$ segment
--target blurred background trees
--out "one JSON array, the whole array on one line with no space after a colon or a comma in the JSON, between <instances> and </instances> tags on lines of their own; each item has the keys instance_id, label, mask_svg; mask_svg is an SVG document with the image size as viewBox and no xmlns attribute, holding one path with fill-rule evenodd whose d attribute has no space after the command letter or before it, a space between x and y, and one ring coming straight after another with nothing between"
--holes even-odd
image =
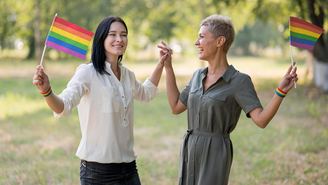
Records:
<instances>
[{"instance_id":1,"label":"blurred background trees","mask_svg":"<svg viewBox=\"0 0 328 185\"><path fill-rule=\"evenodd\" d=\"M95 0L91 1L85 0L74 1L58 0L54 1L44 0L0 0L0 57L4 55L4 50L20 49L24 48L28 50L22 58L35 58L39 62L46 37L55 14L64 19L94 32L102 19L110 15L120 16L126 21L129 31L129 44L127 57L133 60L134 53L141 50L145 50L150 47L156 49L155 45L161 40L168 42L175 50L183 55L195 52L193 44L197 36L200 21L213 13L231 17L236 31L236 38L229 55L253 55L258 56L270 54L270 56L290 56L289 45L289 17L294 16L305 20L327 30L328 11L328 0L292 0L288 1L282 0L181 0L177 1L173 0ZM328 94L328 42L327 31L318 40L313 50L308 52L294 47L292 51L303 51L313 55L309 59L314 61L315 79L317 86L322 87ZM72 57L64 53L54 51L46 53L45 57L51 57L50 53L55 53L55 59L67 58Z\"/></svg>"}]
</instances>

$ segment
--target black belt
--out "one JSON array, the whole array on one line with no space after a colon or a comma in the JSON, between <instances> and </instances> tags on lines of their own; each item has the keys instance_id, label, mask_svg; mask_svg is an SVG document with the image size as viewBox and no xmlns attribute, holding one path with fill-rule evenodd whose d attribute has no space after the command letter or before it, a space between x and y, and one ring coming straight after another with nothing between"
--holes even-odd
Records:
<instances>
[{"instance_id":1,"label":"black belt","mask_svg":"<svg viewBox=\"0 0 328 185\"><path fill-rule=\"evenodd\" d=\"M190 135L198 136L213 137L222 137L230 139L230 134L226 133L225 134L219 133L205 132L197 131L192 129L188 129L183 139L182 145L180 151L179 171L179 180L178 185L181 185L182 183L183 166L183 162L188 162L188 156L187 145L188 139Z\"/></svg>"}]
</instances>

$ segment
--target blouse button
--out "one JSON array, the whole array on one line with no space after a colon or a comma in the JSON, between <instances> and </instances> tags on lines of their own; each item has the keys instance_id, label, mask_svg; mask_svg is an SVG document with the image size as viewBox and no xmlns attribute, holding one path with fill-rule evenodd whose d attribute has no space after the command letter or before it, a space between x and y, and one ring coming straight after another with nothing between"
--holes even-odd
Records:
<instances>
[{"instance_id":1,"label":"blouse button","mask_svg":"<svg viewBox=\"0 0 328 185\"><path fill-rule=\"evenodd\" d=\"M124 96L121 97L124 98Z\"/></svg>"},{"instance_id":2,"label":"blouse button","mask_svg":"<svg viewBox=\"0 0 328 185\"><path fill-rule=\"evenodd\" d=\"M123 120L126 121L126 119Z\"/></svg>"}]
</instances>

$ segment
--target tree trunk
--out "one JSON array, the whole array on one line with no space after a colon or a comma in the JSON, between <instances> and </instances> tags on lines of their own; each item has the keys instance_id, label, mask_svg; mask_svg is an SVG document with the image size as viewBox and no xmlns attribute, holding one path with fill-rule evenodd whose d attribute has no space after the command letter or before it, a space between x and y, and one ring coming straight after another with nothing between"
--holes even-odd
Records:
<instances>
[{"instance_id":1,"label":"tree trunk","mask_svg":"<svg viewBox=\"0 0 328 185\"><path fill-rule=\"evenodd\" d=\"M314 61L313 63L314 67L314 71L313 78L317 87L322 87L324 92L328 94L328 50L327 45L324 41L324 38L322 34L318 39L313 49L313 53ZM324 16L323 5L319 3L317 4L316 4L316 0L307 0L308 4L309 16L312 23L317 26L321 28L323 28L324 22ZM316 11L315 7L315 4L319 7ZM314 13L318 10L319 13Z\"/></svg>"},{"instance_id":2,"label":"tree trunk","mask_svg":"<svg viewBox=\"0 0 328 185\"><path fill-rule=\"evenodd\" d=\"M42 48L41 37L41 31L40 26L41 22L40 13L40 0L37 0L35 6L36 15L35 13L34 31L34 33L35 43L34 41L35 51L36 59L39 60L41 59Z\"/></svg>"},{"instance_id":3,"label":"tree trunk","mask_svg":"<svg viewBox=\"0 0 328 185\"><path fill-rule=\"evenodd\" d=\"M313 69L314 71L313 75L316 86L317 87L322 87L325 94L326 93L327 95L328 91L328 64L327 62L323 62L319 61L315 58L314 59L313 65L314 65Z\"/></svg>"},{"instance_id":4,"label":"tree trunk","mask_svg":"<svg viewBox=\"0 0 328 185\"><path fill-rule=\"evenodd\" d=\"M324 13L322 5L318 4L318 8L319 12L317 15L315 12L316 11L314 6L315 2L315 0L308 0L308 2L309 16L312 23L313 24L321 28L323 28L324 22ZM318 39L313 49L313 53L315 58L317 58L318 61L324 62L328 62L328 56L327 51L328 51L326 43L324 42L324 38L322 34Z\"/></svg>"},{"instance_id":5,"label":"tree trunk","mask_svg":"<svg viewBox=\"0 0 328 185\"><path fill-rule=\"evenodd\" d=\"M297 0L298 5L300 9L301 19L305 20L305 18L304 13L302 0Z\"/></svg>"},{"instance_id":6,"label":"tree trunk","mask_svg":"<svg viewBox=\"0 0 328 185\"><path fill-rule=\"evenodd\" d=\"M35 42L34 35L31 35L31 37L27 38L28 42L29 52L27 58L29 59L33 59L35 56L35 44L34 44Z\"/></svg>"}]
</instances>

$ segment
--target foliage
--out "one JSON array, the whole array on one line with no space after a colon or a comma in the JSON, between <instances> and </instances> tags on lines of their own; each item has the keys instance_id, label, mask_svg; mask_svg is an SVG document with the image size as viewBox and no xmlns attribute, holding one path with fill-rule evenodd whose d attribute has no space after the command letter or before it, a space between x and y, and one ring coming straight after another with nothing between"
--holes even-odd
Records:
<instances>
[{"instance_id":1,"label":"foliage","mask_svg":"<svg viewBox=\"0 0 328 185\"><path fill-rule=\"evenodd\" d=\"M232 50L239 47L243 49L245 54L255 54L249 48L251 43L255 43L259 46L265 47L269 46L273 47L278 46L282 47L286 42L289 36L288 27L289 16L295 16L310 21L309 16L309 6L306 0L293 0L289 1L281 0L235 0L231 1L225 0L183 0L179 1L169 0L160 1L150 0L113 0L109 1L99 0L89 1L85 0L77 1L71 1L59 0L55 1L39 0L35 1L31 0L15 0L17 1L2 0L0 8L0 41L1 49L12 47L17 39L21 39L30 50L30 57L34 56L34 50L38 45L43 44L45 40L55 13L58 13L58 16L94 32L97 26L102 19L110 15L114 15L122 17L127 23L129 30L130 47L132 51L145 49L151 44L156 44L161 40L166 40L168 43L174 39L180 42L187 40L191 46L196 39L199 26L199 22L206 17L212 14L219 14L231 17L235 27L236 33L236 42L233 46ZM314 9L317 15L320 7L328 7L327 1L310 0L314 3ZM41 43L37 43L36 36L38 28L40 30L41 38ZM59 58L71 58L64 53L60 53ZM326 16L324 27L328 28ZM324 8L324 14L328 14L328 9ZM37 9L40 9L40 15L38 19ZM35 22L40 19L39 27ZM277 30L278 26L283 34Z\"/></svg>"},{"instance_id":2,"label":"foliage","mask_svg":"<svg viewBox=\"0 0 328 185\"><path fill-rule=\"evenodd\" d=\"M33 50L35 46L35 30L40 28L41 32L42 44L46 38L54 15L58 12L58 16L94 32L99 22L105 17L111 15L116 15L122 17L127 23L130 33L130 45L135 49L142 49L151 43L156 43L160 40L169 40L173 38L189 40L193 42L195 40L198 30L200 21L204 18L214 13L222 14L233 18L235 25L237 31L243 28L250 18L255 19L252 16L251 11L255 4L250 1L244 2L240 1L228 6L225 3L205 0L185 0L179 1L167 0L163 1L145 0L114 0L110 1L96 0L91 3L87 0L77 1L67 1L61 0L55 1L37 0L39 1L25 0L26 1L18 0L14 3L8 4L12 1L3 0L4 7L11 7L10 11L1 11L3 18L10 17L15 17L14 27L7 24L8 21L0 20L0 29L11 29L11 32L3 32L2 36L9 42L8 38L22 38L28 44L30 49ZM40 10L40 27L38 28L36 24L38 7ZM243 14L238 10L242 8ZM202 3L201 8L198 3Z\"/></svg>"},{"instance_id":3,"label":"foliage","mask_svg":"<svg viewBox=\"0 0 328 185\"><path fill-rule=\"evenodd\" d=\"M0 3L0 34L1 32L0 39L0 48L9 47L13 47L11 43L10 45L9 39L10 40L12 41L10 37L14 32L14 28L16 24L16 15L11 13L14 11L14 7L15 3L13 1L7 0L2 0Z\"/></svg>"},{"instance_id":4,"label":"foliage","mask_svg":"<svg viewBox=\"0 0 328 185\"><path fill-rule=\"evenodd\" d=\"M282 48L286 42L281 31L277 29L273 22L268 22L264 23L258 20L253 24L246 24L243 30L239 31L231 48L233 52L239 51L234 48L238 47L243 49L243 51L242 55L258 55L259 53L259 49L261 48L265 48L270 47L274 48L279 45L281 49ZM250 47L253 43L254 44L254 48ZM262 32L265 34L258 34ZM283 30L284 29L282 25L281 25Z\"/></svg>"}]
</instances>

